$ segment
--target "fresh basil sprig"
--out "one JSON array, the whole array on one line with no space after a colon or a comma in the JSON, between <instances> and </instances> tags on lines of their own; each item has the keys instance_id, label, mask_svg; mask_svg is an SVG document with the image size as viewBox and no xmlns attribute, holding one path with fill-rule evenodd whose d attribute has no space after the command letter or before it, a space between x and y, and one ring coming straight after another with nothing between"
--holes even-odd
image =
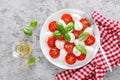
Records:
<instances>
[{"instance_id":1,"label":"fresh basil sprig","mask_svg":"<svg viewBox=\"0 0 120 80\"><path fill-rule=\"evenodd\" d=\"M37 20L33 20L33 22L32 20L29 27L25 27L23 30L24 34L31 36L32 34L32 29L36 27L38 25L38 21Z\"/></svg>"},{"instance_id":2,"label":"fresh basil sprig","mask_svg":"<svg viewBox=\"0 0 120 80\"><path fill-rule=\"evenodd\" d=\"M74 23L73 22L69 22L71 23L68 23L65 29L67 32L71 31L74 27Z\"/></svg>"},{"instance_id":3,"label":"fresh basil sprig","mask_svg":"<svg viewBox=\"0 0 120 80\"><path fill-rule=\"evenodd\" d=\"M58 22L56 22L56 26L58 27L58 30L54 32L53 31L53 36L58 37L62 35L64 35L64 37L66 41L70 41L71 39L69 34L67 33L70 31L74 28L74 23L72 22L68 23L65 29L64 26L62 23Z\"/></svg>"},{"instance_id":4,"label":"fresh basil sprig","mask_svg":"<svg viewBox=\"0 0 120 80\"><path fill-rule=\"evenodd\" d=\"M30 67L32 65L35 64L36 60L36 57L30 57L29 59L28 57L27 63Z\"/></svg>"},{"instance_id":5,"label":"fresh basil sprig","mask_svg":"<svg viewBox=\"0 0 120 80\"><path fill-rule=\"evenodd\" d=\"M80 41L84 41L88 38L89 34L88 32L83 32L83 33L79 35L78 40Z\"/></svg>"},{"instance_id":6,"label":"fresh basil sprig","mask_svg":"<svg viewBox=\"0 0 120 80\"><path fill-rule=\"evenodd\" d=\"M38 25L38 21L36 20L34 20L30 23L30 27L34 28Z\"/></svg>"},{"instance_id":7,"label":"fresh basil sprig","mask_svg":"<svg viewBox=\"0 0 120 80\"><path fill-rule=\"evenodd\" d=\"M28 27L26 27L23 29L24 33L25 34L31 36L32 34L32 30Z\"/></svg>"},{"instance_id":8,"label":"fresh basil sprig","mask_svg":"<svg viewBox=\"0 0 120 80\"><path fill-rule=\"evenodd\" d=\"M70 41L71 39L69 34L67 33L65 33L64 36L66 41Z\"/></svg>"},{"instance_id":9,"label":"fresh basil sprig","mask_svg":"<svg viewBox=\"0 0 120 80\"><path fill-rule=\"evenodd\" d=\"M77 45L76 48L78 50L83 54L86 54L87 52L87 51L84 46L81 46Z\"/></svg>"},{"instance_id":10,"label":"fresh basil sprig","mask_svg":"<svg viewBox=\"0 0 120 80\"><path fill-rule=\"evenodd\" d=\"M62 33L58 30L53 32L53 36L58 37L62 35Z\"/></svg>"},{"instance_id":11,"label":"fresh basil sprig","mask_svg":"<svg viewBox=\"0 0 120 80\"><path fill-rule=\"evenodd\" d=\"M56 22L56 25L60 31L64 31L65 33L65 30L63 24L59 22Z\"/></svg>"}]
</instances>

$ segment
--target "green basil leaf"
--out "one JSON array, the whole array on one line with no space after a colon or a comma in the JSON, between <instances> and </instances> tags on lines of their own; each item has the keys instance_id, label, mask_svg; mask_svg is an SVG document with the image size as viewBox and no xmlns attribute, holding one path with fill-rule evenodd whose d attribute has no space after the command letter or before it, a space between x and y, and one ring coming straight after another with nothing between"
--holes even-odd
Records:
<instances>
[{"instance_id":1,"label":"green basil leaf","mask_svg":"<svg viewBox=\"0 0 120 80\"><path fill-rule=\"evenodd\" d=\"M66 34L65 32L64 37L66 41L70 41L71 39L70 35L67 33Z\"/></svg>"},{"instance_id":2,"label":"green basil leaf","mask_svg":"<svg viewBox=\"0 0 120 80\"><path fill-rule=\"evenodd\" d=\"M39 61L43 60L42 59L42 57L40 56L38 56Z\"/></svg>"},{"instance_id":3,"label":"green basil leaf","mask_svg":"<svg viewBox=\"0 0 120 80\"><path fill-rule=\"evenodd\" d=\"M23 30L24 34L31 36L32 35L32 31L29 27L25 27Z\"/></svg>"},{"instance_id":4,"label":"green basil leaf","mask_svg":"<svg viewBox=\"0 0 120 80\"><path fill-rule=\"evenodd\" d=\"M62 23L58 22L56 22L56 25L61 32L62 33L64 34L66 32Z\"/></svg>"},{"instance_id":5,"label":"green basil leaf","mask_svg":"<svg viewBox=\"0 0 120 80\"><path fill-rule=\"evenodd\" d=\"M30 24L31 27L34 28L38 25L38 21L37 20L33 20Z\"/></svg>"},{"instance_id":6,"label":"green basil leaf","mask_svg":"<svg viewBox=\"0 0 120 80\"><path fill-rule=\"evenodd\" d=\"M74 27L74 23L73 22L69 22L71 23L68 23L65 29L67 32L71 31Z\"/></svg>"},{"instance_id":7,"label":"green basil leaf","mask_svg":"<svg viewBox=\"0 0 120 80\"><path fill-rule=\"evenodd\" d=\"M86 54L87 52L87 51L84 46L78 46L77 44L76 49L79 50L82 54Z\"/></svg>"},{"instance_id":8,"label":"green basil leaf","mask_svg":"<svg viewBox=\"0 0 120 80\"><path fill-rule=\"evenodd\" d=\"M63 34L65 34L67 32L64 30L60 32Z\"/></svg>"},{"instance_id":9,"label":"green basil leaf","mask_svg":"<svg viewBox=\"0 0 120 80\"><path fill-rule=\"evenodd\" d=\"M80 41L84 41L88 38L89 34L88 32L83 32L83 33L79 35L78 40Z\"/></svg>"},{"instance_id":10,"label":"green basil leaf","mask_svg":"<svg viewBox=\"0 0 120 80\"><path fill-rule=\"evenodd\" d=\"M27 62L27 64L31 66L31 65L35 64L36 61L36 57L30 57Z\"/></svg>"},{"instance_id":11,"label":"green basil leaf","mask_svg":"<svg viewBox=\"0 0 120 80\"><path fill-rule=\"evenodd\" d=\"M58 37L62 35L63 34L59 31L55 31L54 33L53 31L53 36Z\"/></svg>"}]
</instances>

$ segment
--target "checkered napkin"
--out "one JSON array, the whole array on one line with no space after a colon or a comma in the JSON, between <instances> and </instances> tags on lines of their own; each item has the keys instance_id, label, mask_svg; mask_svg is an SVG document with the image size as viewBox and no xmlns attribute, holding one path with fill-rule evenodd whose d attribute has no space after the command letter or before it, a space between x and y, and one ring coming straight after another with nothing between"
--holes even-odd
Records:
<instances>
[{"instance_id":1,"label":"checkered napkin","mask_svg":"<svg viewBox=\"0 0 120 80\"><path fill-rule=\"evenodd\" d=\"M100 36L101 44L103 48L106 53L107 58L112 68L117 67L119 64L120 66L120 32L119 23L115 21L108 19L107 19L95 11L92 13L92 17L97 24L100 31ZM108 65L107 65L105 60L101 52L100 51L99 49L98 51L95 58L89 63L85 66L81 68L77 69L72 69L64 71L56 75L56 79L59 80L103 80L105 73L109 70Z\"/></svg>"}]
</instances>

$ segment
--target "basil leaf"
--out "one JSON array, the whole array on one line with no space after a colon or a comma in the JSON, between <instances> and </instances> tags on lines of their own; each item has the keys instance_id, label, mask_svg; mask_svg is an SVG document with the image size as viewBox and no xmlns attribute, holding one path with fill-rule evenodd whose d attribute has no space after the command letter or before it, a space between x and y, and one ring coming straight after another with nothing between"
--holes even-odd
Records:
<instances>
[{"instance_id":1,"label":"basil leaf","mask_svg":"<svg viewBox=\"0 0 120 80\"><path fill-rule=\"evenodd\" d=\"M63 35L65 32L66 32L62 23L58 22L56 22L56 25Z\"/></svg>"},{"instance_id":2,"label":"basil leaf","mask_svg":"<svg viewBox=\"0 0 120 80\"><path fill-rule=\"evenodd\" d=\"M37 20L33 20L30 24L31 27L34 28L38 25L38 21Z\"/></svg>"},{"instance_id":3,"label":"basil leaf","mask_svg":"<svg viewBox=\"0 0 120 80\"><path fill-rule=\"evenodd\" d=\"M23 30L24 34L29 35L29 36L32 35L32 31L29 27L25 27Z\"/></svg>"},{"instance_id":4,"label":"basil leaf","mask_svg":"<svg viewBox=\"0 0 120 80\"><path fill-rule=\"evenodd\" d=\"M86 54L87 52L87 51L84 46L78 46L77 44L76 49L79 50L82 54Z\"/></svg>"},{"instance_id":5,"label":"basil leaf","mask_svg":"<svg viewBox=\"0 0 120 80\"><path fill-rule=\"evenodd\" d=\"M36 57L30 57L27 62L27 64L31 66L31 65L35 64L36 61Z\"/></svg>"},{"instance_id":6,"label":"basil leaf","mask_svg":"<svg viewBox=\"0 0 120 80\"><path fill-rule=\"evenodd\" d=\"M42 58L40 55L38 58L41 62Z\"/></svg>"},{"instance_id":7,"label":"basil leaf","mask_svg":"<svg viewBox=\"0 0 120 80\"><path fill-rule=\"evenodd\" d=\"M88 32L83 32L83 33L79 35L78 40L80 41L84 41L88 38L89 34Z\"/></svg>"},{"instance_id":8,"label":"basil leaf","mask_svg":"<svg viewBox=\"0 0 120 80\"><path fill-rule=\"evenodd\" d=\"M34 43L32 42L34 41L30 40L31 43Z\"/></svg>"},{"instance_id":9,"label":"basil leaf","mask_svg":"<svg viewBox=\"0 0 120 80\"><path fill-rule=\"evenodd\" d=\"M67 33L66 34L65 32L64 37L66 41L70 41L71 39L70 35Z\"/></svg>"},{"instance_id":10,"label":"basil leaf","mask_svg":"<svg viewBox=\"0 0 120 80\"><path fill-rule=\"evenodd\" d=\"M53 31L53 36L58 37L62 35L63 34L59 31L55 31L54 33Z\"/></svg>"},{"instance_id":11,"label":"basil leaf","mask_svg":"<svg viewBox=\"0 0 120 80\"><path fill-rule=\"evenodd\" d=\"M65 29L67 32L71 31L74 27L74 23L73 22L69 22L71 23L68 23Z\"/></svg>"}]
</instances>

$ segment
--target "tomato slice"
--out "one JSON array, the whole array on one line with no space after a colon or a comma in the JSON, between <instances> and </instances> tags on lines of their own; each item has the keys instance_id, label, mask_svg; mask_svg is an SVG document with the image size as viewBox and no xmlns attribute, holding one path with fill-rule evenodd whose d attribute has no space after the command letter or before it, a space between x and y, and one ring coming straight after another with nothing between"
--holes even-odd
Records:
<instances>
[{"instance_id":1,"label":"tomato slice","mask_svg":"<svg viewBox=\"0 0 120 80\"><path fill-rule=\"evenodd\" d=\"M76 60L79 60L80 61L85 59L86 58L86 54L82 54L76 58L78 59Z\"/></svg>"},{"instance_id":2,"label":"tomato slice","mask_svg":"<svg viewBox=\"0 0 120 80\"><path fill-rule=\"evenodd\" d=\"M68 53L72 53L73 51L73 49L75 45L74 43L66 42L65 41L64 48Z\"/></svg>"},{"instance_id":3,"label":"tomato slice","mask_svg":"<svg viewBox=\"0 0 120 80\"><path fill-rule=\"evenodd\" d=\"M83 31L81 30L73 30L74 36L75 34L75 38L76 40Z\"/></svg>"},{"instance_id":4,"label":"tomato slice","mask_svg":"<svg viewBox=\"0 0 120 80\"><path fill-rule=\"evenodd\" d=\"M66 63L70 64L71 65L75 63L77 58L76 57L73 53L68 53L65 58Z\"/></svg>"},{"instance_id":5,"label":"tomato slice","mask_svg":"<svg viewBox=\"0 0 120 80\"><path fill-rule=\"evenodd\" d=\"M48 27L51 32L53 32L57 30L58 29L56 25L56 21L52 21L52 23L51 21Z\"/></svg>"},{"instance_id":6,"label":"tomato slice","mask_svg":"<svg viewBox=\"0 0 120 80\"><path fill-rule=\"evenodd\" d=\"M89 35L87 39L83 42L85 42L85 45L91 46L92 45L95 43L95 37L93 35Z\"/></svg>"},{"instance_id":7,"label":"tomato slice","mask_svg":"<svg viewBox=\"0 0 120 80\"><path fill-rule=\"evenodd\" d=\"M57 38L59 40L64 40L64 36L62 35Z\"/></svg>"},{"instance_id":8,"label":"tomato slice","mask_svg":"<svg viewBox=\"0 0 120 80\"><path fill-rule=\"evenodd\" d=\"M73 22L73 20L70 14L66 13L67 14L63 14L61 18L67 25L69 22Z\"/></svg>"},{"instance_id":9,"label":"tomato slice","mask_svg":"<svg viewBox=\"0 0 120 80\"><path fill-rule=\"evenodd\" d=\"M49 55L53 58L58 58L60 54L60 50L57 48L51 48L49 52Z\"/></svg>"},{"instance_id":10,"label":"tomato slice","mask_svg":"<svg viewBox=\"0 0 120 80\"><path fill-rule=\"evenodd\" d=\"M83 18L79 21L82 23L83 27L82 31L83 30L85 30L88 26L89 28L90 24L86 18Z\"/></svg>"},{"instance_id":11,"label":"tomato slice","mask_svg":"<svg viewBox=\"0 0 120 80\"><path fill-rule=\"evenodd\" d=\"M54 36L52 36L48 38L47 43L50 48L51 48L55 47L55 43L56 39Z\"/></svg>"}]
</instances>

